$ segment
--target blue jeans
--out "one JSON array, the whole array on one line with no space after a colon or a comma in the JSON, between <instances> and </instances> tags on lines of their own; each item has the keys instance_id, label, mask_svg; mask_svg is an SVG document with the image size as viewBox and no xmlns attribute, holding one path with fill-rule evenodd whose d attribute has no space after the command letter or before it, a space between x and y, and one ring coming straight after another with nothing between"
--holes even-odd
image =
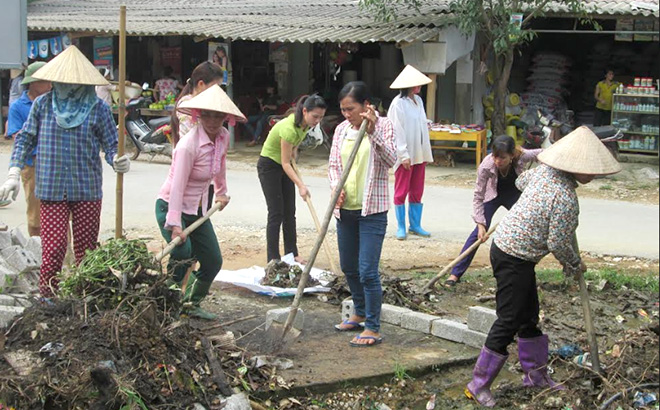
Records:
<instances>
[{"instance_id":1,"label":"blue jeans","mask_svg":"<svg viewBox=\"0 0 660 410\"><path fill-rule=\"evenodd\" d=\"M268 119L268 115L261 113L263 114L252 115L248 116L248 120L244 125L249 130L252 135L252 140L256 142L261 135L266 124ZM252 124L256 124L253 128Z\"/></svg>"},{"instance_id":2,"label":"blue jeans","mask_svg":"<svg viewBox=\"0 0 660 410\"><path fill-rule=\"evenodd\" d=\"M382 301L382 289L379 271L379 264L381 252L387 226L387 212L379 213L361 217L361 210L342 210L340 212L341 219L337 220L337 234L341 268L345 275L351 292L356 316L366 317L365 327L374 332L379 332Z\"/></svg>"},{"instance_id":3,"label":"blue jeans","mask_svg":"<svg viewBox=\"0 0 660 410\"><path fill-rule=\"evenodd\" d=\"M484 214L486 225L486 229L489 229L491 224L492 219L497 210L502 206L509 210L516 203L520 196L520 191L516 190L508 193L498 193L498 196L492 200L484 203ZM460 278L469 267L477 251L475 250L456 265L453 267L451 274ZM466 241L461 252L462 253L478 240L478 227L475 228Z\"/></svg>"}]
</instances>

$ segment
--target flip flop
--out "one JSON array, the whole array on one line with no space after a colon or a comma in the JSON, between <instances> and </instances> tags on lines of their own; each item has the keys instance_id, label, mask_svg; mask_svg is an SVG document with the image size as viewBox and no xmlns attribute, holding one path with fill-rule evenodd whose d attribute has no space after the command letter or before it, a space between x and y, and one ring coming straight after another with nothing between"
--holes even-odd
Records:
<instances>
[{"instance_id":1,"label":"flip flop","mask_svg":"<svg viewBox=\"0 0 660 410\"><path fill-rule=\"evenodd\" d=\"M10 200L0 200L0 207L5 207L12 203L12 201Z\"/></svg>"},{"instance_id":2,"label":"flip flop","mask_svg":"<svg viewBox=\"0 0 660 410\"><path fill-rule=\"evenodd\" d=\"M364 329L364 325L360 323L354 321L344 320L342 323L334 326L337 331L343 331L341 332L352 331L362 330ZM352 327L341 327L341 325L349 325Z\"/></svg>"},{"instance_id":3,"label":"flip flop","mask_svg":"<svg viewBox=\"0 0 660 410\"><path fill-rule=\"evenodd\" d=\"M372 340L375 342L371 343L363 344L357 343L352 340L348 343L352 347L370 347L375 346L383 342L383 337L363 336L358 335L356 338L358 340Z\"/></svg>"}]
</instances>

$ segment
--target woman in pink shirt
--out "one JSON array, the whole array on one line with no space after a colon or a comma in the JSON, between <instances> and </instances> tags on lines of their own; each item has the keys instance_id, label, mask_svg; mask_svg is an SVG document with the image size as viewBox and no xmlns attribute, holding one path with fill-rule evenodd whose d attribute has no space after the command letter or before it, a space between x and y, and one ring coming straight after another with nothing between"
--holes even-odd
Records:
<instances>
[{"instance_id":1,"label":"woman in pink shirt","mask_svg":"<svg viewBox=\"0 0 660 410\"><path fill-rule=\"evenodd\" d=\"M171 253L168 265L168 273L172 275L172 281L181 287L186 271L197 260L200 264L200 269L192 273L187 283L183 298L184 308L189 315L210 320L215 319L214 315L202 309L200 305L208 293L212 283L222 265L222 258L218 242L210 220L206 221L188 236L183 233L184 229L205 214L208 209L208 187L212 181L215 187L215 202L220 202L223 209L229 202L230 198L227 194L226 177L226 155L229 144L229 132L223 125L226 120L232 123L236 121L246 121L245 117L218 85L214 85L195 97L182 103L177 109L198 119L197 123L178 143L173 153L172 163L167 179L161 188L156 203L156 216L162 235L168 242L177 237L182 238L182 244Z\"/></svg>"},{"instance_id":2,"label":"woman in pink shirt","mask_svg":"<svg viewBox=\"0 0 660 410\"><path fill-rule=\"evenodd\" d=\"M493 140L492 147L492 153L485 157L478 169L478 175L474 193L473 206L473 218L477 226L468 238L461 252L462 253L478 240L483 241L487 239L486 235L491 223L492 217L500 207L504 207L508 210L516 203L521 193L515 186L515 180L522 172L525 165L535 160L541 149L527 150L517 147L513 138L507 135L500 135ZM469 267L476 251L466 257L453 268L451 275L445 282L445 287L451 288L459 282L461 277Z\"/></svg>"}]
</instances>

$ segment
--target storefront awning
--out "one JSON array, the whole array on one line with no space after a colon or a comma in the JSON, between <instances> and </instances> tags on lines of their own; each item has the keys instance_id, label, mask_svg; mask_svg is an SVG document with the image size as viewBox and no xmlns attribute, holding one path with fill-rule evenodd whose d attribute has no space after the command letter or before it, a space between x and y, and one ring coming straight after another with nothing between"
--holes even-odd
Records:
<instances>
[{"instance_id":1,"label":"storefront awning","mask_svg":"<svg viewBox=\"0 0 660 410\"><path fill-rule=\"evenodd\" d=\"M173 0L149 0L131 1L109 0L33 0L28 7L28 29L32 31L54 31L87 32L94 34L116 34L119 26L119 5L124 2L127 7L127 34L132 35L188 35L201 37L276 42L403 42L428 41L436 39L447 18L443 8L438 9L436 4L423 8L421 14L402 6L395 22L375 22L372 15L360 9L358 0L201 0L195 1Z\"/></svg>"}]
</instances>

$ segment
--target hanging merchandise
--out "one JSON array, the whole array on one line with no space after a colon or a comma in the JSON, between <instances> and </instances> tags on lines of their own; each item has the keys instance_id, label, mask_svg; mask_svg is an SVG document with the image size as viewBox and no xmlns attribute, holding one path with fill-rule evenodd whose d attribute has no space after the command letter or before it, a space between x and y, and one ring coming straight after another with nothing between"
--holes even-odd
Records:
<instances>
[{"instance_id":1,"label":"hanging merchandise","mask_svg":"<svg viewBox=\"0 0 660 410\"><path fill-rule=\"evenodd\" d=\"M28 44L28 58L32 60L37 58L39 54L39 46L38 41L34 40L35 41L29 41Z\"/></svg>"},{"instance_id":2,"label":"hanging merchandise","mask_svg":"<svg viewBox=\"0 0 660 410\"><path fill-rule=\"evenodd\" d=\"M49 42L48 38L43 40L39 40L38 43L38 51L39 57L43 58L47 58L49 54Z\"/></svg>"},{"instance_id":3,"label":"hanging merchandise","mask_svg":"<svg viewBox=\"0 0 660 410\"><path fill-rule=\"evenodd\" d=\"M62 49L65 49L72 45L72 43L70 38L68 34L63 34L61 37Z\"/></svg>"},{"instance_id":4,"label":"hanging merchandise","mask_svg":"<svg viewBox=\"0 0 660 410\"><path fill-rule=\"evenodd\" d=\"M50 49L51 52L53 56L57 56L62 50L62 48L61 37L54 37L49 39Z\"/></svg>"},{"instance_id":5,"label":"hanging merchandise","mask_svg":"<svg viewBox=\"0 0 660 410\"><path fill-rule=\"evenodd\" d=\"M95 37L93 40L93 64L98 67L114 67L113 62L113 37Z\"/></svg>"}]
</instances>

